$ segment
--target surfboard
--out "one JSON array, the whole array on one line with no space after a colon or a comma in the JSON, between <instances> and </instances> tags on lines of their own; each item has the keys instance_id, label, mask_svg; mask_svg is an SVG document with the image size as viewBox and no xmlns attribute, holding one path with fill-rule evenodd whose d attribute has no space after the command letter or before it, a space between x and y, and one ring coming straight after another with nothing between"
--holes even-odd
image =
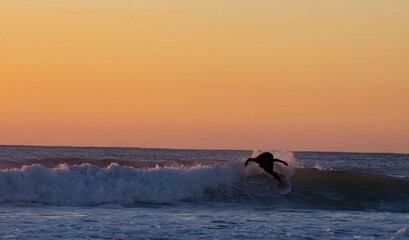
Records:
<instances>
[{"instance_id":1,"label":"surfboard","mask_svg":"<svg viewBox=\"0 0 409 240\"><path fill-rule=\"evenodd\" d=\"M282 176L280 181L276 180L276 185L278 192L282 195L286 195L290 193L292 188L290 182L286 177Z\"/></svg>"}]
</instances>

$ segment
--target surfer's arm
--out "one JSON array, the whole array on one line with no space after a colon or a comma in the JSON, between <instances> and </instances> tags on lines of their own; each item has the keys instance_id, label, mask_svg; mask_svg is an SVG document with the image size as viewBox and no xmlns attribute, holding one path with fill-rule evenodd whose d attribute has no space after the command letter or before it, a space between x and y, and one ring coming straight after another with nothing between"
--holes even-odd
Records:
<instances>
[{"instance_id":1,"label":"surfer's arm","mask_svg":"<svg viewBox=\"0 0 409 240\"><path fill-rule=\"evenodd\" d=\"M259 160L255 158L248 158L244 165L247 166L250 161L252 161L258 163L259 163Z\"/></svg>"},{"instance_id":2,"label":"surfer's arm","mask_svg":"<svg viewBox=\"0 0 409 240\"><path fill-rule=\"evenodd\" d=\"M287 164L286 162L279 159L274 159L273 161L279 162L285 165L286 166L288 166L288 162Z\"/></svg>"}]
</instances>

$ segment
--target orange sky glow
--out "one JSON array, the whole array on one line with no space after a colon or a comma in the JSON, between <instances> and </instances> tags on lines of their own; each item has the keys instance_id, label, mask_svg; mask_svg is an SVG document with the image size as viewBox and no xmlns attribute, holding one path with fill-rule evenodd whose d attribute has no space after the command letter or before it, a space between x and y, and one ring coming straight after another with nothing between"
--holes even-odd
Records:
<instances>
[{"instance_id":1,"label":"orange sky glow","mask_svg":"<svg viewBox=\"0 0 409 240\"><path fill-rule=\"evenodd\" d=\"M129 146L134 147L221 149L266 149L285 148L291 150L373 152L394 152L409 153L409 0L286 1L264 0L193 1L75 0L0 1L0 144L9 145Z\"/></svg>"}]
</instances>

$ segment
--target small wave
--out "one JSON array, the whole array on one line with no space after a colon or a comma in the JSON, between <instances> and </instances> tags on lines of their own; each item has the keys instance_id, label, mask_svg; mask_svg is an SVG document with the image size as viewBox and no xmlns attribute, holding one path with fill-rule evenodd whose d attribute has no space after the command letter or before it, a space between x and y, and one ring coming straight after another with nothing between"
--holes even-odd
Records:
<instances>
[{"instance_id":1,"label":"small wave","mask_svg":"<svg viewBox=\"0 0 409 240\"><path fill-rule=\"evenodd\" d=\"M404 239L408 239L409 237L409 229L408 227L404 227L400 229L391 237L391 240Z\"/></svg>"}]
</instances>

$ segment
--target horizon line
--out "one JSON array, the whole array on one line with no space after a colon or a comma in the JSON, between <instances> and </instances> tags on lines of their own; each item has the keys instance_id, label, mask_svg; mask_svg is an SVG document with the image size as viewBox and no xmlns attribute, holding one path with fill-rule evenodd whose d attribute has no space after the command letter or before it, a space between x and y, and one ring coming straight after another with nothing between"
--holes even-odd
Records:
<instances>
[{"instance_id":1,"label":"horizon line","mask_svg":"<svg viewBox=\"0 0 409 240\"><path fill-rule=\"evenodd\" d=\"M54 147L77 148L123 148L146 149L170 150L180 150L203 151L245 151L268 150L278 150L283 149L292 152L310 152L333 153L342 153L365 154L396 154L405 155L409 154L409 153L399 152L374 152L354 151L350 152L346 151L316 150L291 150L281 147L282 148L262 149L240 149L236 148L236 149L230 148L232 149L226 148L183 148L161 147L147 147L125 146L96 146L90 145L86 146L72 145L49 145L27 144L0 144L0 147Z\"/></svg>"}]
</instances>

